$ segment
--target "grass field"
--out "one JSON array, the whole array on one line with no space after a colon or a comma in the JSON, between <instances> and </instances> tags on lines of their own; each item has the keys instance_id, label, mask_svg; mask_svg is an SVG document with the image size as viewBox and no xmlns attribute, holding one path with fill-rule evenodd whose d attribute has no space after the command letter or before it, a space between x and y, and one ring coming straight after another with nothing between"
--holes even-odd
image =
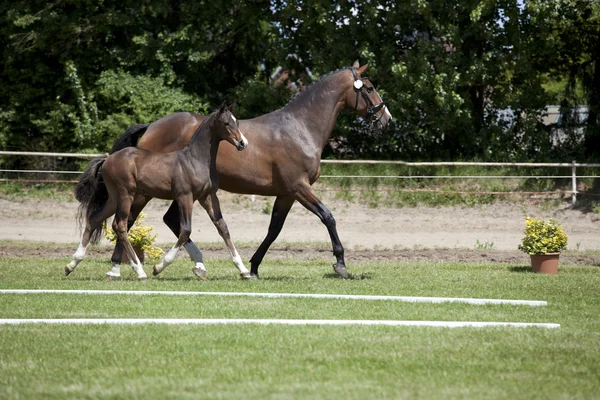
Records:
<instances>
[{"instance_id":1,"label":"grass field","mask_svg":"<svg viewBox=\"0 0 600 400\"><path fill-rule=\"evenodd\" d=\"M271 318L294 319L361 319L543 322L561 323L561 329L517 328L471 328L275 326L241 325L209 326L176 326L154 325L128 326L50 326L40 325L0 326L0 398L80 398L156 398L265 399L309 398L338 399L431 398L515 399L600 398L600 267L562 265L558 277L532 274L525 265L444 263L362 263L351 266L352 279L344 281L335 277L329 262L264 261L260 281L241 282L229 260L207 259L210 280L202 283L191 275L189 262L179 259L160 276L138 283L129 269L123 268L123 281L109 283L102 278L111 265L104 259L86 259L68 279L62 274L67 259L0 258L0 289L95 289L325 293L547 300L548 307L447 304L417 304L382 301L205 297L66 295L52 294L0 295L0 318Z\"/></svg>"}]
</instances>

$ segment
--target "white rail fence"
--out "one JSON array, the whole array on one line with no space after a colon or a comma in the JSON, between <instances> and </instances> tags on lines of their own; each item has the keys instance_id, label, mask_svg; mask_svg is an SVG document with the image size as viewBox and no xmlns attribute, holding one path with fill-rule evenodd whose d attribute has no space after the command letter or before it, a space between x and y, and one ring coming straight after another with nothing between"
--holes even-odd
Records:
<instances>
[{"instance_id":1,"label":"white rail fence","mask_svg":"<svg viewBox=\"0 0 600 400\"><path fill-rule=\"evenodd\" d=\"M577 179L589 178L596 179L599 175L577 175L577 168L600 168L600 163L578 163L574 161L570 163L512 163L490 162L414 162L370 160L322 160L320 164L354 164L373 165L378 164L399 165L413 167L444 166L471 166L494 167L521 167L544 168L564 168L570 170L570 175L482 175L414 175L409 171L409 175L321 175L321 178L353 178L406 179L526 179L532 178L539 179L571 179L571 191L572 205L576 204L578 192L577 185ZM106 155L104 154L70 153L0 151L0 156L18 156L78 158L88 159ZM41 174L68 175L79 175L84 171L60 170L30 170L0 169L0 174ZM77 180L53 179L32 179L10 178L0 178L0 182L63 183L75 183ZM527 194L546 193L548 192L477 192L481 194ZM443 193L470 193L468 192L452 192L429 190L410 190L413 191Z\"/></svg>"}]
</instances>

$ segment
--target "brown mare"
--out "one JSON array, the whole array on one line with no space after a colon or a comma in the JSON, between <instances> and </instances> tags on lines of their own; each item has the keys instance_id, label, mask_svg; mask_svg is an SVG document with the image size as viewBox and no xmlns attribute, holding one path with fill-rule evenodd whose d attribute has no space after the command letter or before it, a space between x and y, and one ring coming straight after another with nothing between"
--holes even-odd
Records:
<instances>
[{"instance_id":1,"label":"brown mare","mask_svg":"<svg viewBox=\"0 0 600 400\"><path fill-rule=\"evenodd\" d=\"M359 66L356 61L353 66L336 71L322 78L305 89L284 107L274 112L251 119L240 121L240 126L253 145L241 155L235 155L232 147L224 146L219 149L217 160L217 169L221 189L235 193L276 196L268 232L265 238L250 260L252 276L258 277L258 268L267 250L279 234L293 203L297 201L319 217L329 232L336 261L333 267L336 273L345 278L348 276L344 259L344 250L338 235L334 217L317 196L311 185L319 178L321 153L327 143L341 109L348 109L368 119L379 128L386 128L392 117L384 103L370 81L362 76L368 65ZM176 151L187 144L196 128L207 117L185 112L179 112L162 118L149 125L137 125L129 129L115 144L112 152L127 146L132 146L158 152ZM177 236L179 227L179 213L177 204L173 203L162 219ZM82 178L76 192L78 200L83 201L93 193ZM198 248L190 240L185 248L192 258ZM133 202L141 210L147 200L140 196Z\"/></svg>"},{"instance_id":2,"label":"brown mare","mask_svg":"<svg viewBox=\"0 0 600 400\"><path fill-rule=\"evenodd\" d=\"M104 220L116 213L113 223L113 228L121 245L116 247L112 258L113 268L106 276L110 279L120 278L120 260L124 249L139 279L146 279L146 275L138 258L127 236L130 221L141 212L134 203L134 198L143 200L144 205L153 198L173 200L178 210L178 239L174 247L166 253L161 263L154 267L154 275L158 274L173 261L180 247L188 243L190 235L193 203L197 200L207 212L228 246L233 260L240 272L241 276L248 279L250 276L229 236L228 228L221 214L219 202L216 194L219 182L216 170L216 158L220 141L225 140L232 144L238 151L245 149L248 143L230 109L223 104L220 108L205 119L196 129L187 146L181 150L169 153L159 153L133 147L128 147L90 164L93 175L99 179L97 171L101 166L101 175L109 196L99 201L91 199L86 208L87 221L80 245L71 262L64 270L68 276L83 258L87 246L93 238L99 238ZM201 278L206 279L206 271L200 251L190 253L195 264L193 272Z\"/></svg>"}]
</instances>

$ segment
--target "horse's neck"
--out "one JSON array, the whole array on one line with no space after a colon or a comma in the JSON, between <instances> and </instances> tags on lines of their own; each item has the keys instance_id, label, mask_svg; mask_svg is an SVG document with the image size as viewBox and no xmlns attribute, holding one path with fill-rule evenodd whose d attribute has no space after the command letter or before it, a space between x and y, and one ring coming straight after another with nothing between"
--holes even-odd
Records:
<instances>
[{"instance_id":1,"label":"horse's neck","mask_svg":"<svg viewBox=\"0 0 600 400\"><path fill-rule=\"evenodd\" d=\"M344 71L332 76L317 86L308 88L300 94L298 98L279 111L289 113L302 122L306 129L303 133L309 136L317 146L323 149L328 141L338 116L344 104L342 98L348 88L342 83Z\"/></svg>"},{"instance_id":2,"label":"horse's neck","mask_svg":"<svg viewBox=\"0 0 600 400\"><path fill-rule=\"evenodd\" d=\"M217 153L220 141L216 134L213 134L214 129L214 121L209 121L206 123L211 125L202 126L199 132L195 133L185 150L186 150L191 162L197 166L209 166L210 168L214 168Z\"/></svg>"}]
</instances>

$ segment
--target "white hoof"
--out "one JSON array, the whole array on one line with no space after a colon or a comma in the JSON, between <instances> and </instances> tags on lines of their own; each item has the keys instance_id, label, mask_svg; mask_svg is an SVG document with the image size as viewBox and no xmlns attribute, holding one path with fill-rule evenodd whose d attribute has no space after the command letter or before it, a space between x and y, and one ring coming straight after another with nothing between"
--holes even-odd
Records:
<instances>
[{"instance_id":1,"label":"white hoof","mask_svg":"<svg viewBox=\"0 0 600 400\"><path fill-rule=\"evenodd\" d=\"M116 281L120 280L120 275L115 274L111 272L109 272L106 274L106 278L107 280Z\"/></svg>"},{"instance_id":2,"label":"white hoof","mask_svg":"<svg viewBox=\"0 0 600 400\"><path fill-rule=\"evenodd\" d=\"M202 280L207 280L207 271L197 267L193 267L195 268L192 268L192 272L198 277Z\"/></svg>"},{"instance_id":3,"label":"white hoof","mask_svg":"<svg viewBox=\"0 0 600 400\"><path fill-rule=\"evenodd\" d=\"M250 272L243 272L245 273L240 273L240 277L245 280L250 280L254 278L251 274Z\"/></svg>"}]
</instances>

